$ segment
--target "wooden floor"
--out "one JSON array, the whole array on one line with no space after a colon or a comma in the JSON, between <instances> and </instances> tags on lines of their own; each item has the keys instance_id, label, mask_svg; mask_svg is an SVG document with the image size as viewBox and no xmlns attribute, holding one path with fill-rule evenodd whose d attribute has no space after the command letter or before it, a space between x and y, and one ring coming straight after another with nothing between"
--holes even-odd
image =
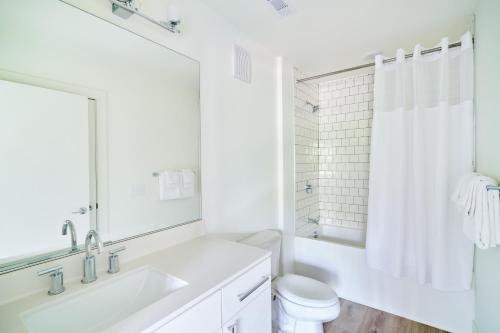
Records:
<instances>
[{"instance_id":1,"label":"wooden floor","mask_svg":"<svg viewBox=\"0 0 500 333\"><path fill-rule=\"evenodd\" d=\"M362 305L341 299L341 308L339 317L335 320L324 325L325 333L446 333L445 331L438 329L397 316L381 311Z\"/></svg>"}]
</instances>

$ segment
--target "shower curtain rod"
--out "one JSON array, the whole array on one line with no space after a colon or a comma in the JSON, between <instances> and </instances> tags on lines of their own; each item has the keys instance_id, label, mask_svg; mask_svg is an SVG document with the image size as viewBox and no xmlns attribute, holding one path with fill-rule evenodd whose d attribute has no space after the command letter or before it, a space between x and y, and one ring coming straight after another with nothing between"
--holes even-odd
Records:
<instances>
[{"instance_id":1,"label":"shower curtain rod","mask_svg":"<svg viewBox=\"0 0 500 333\"><path fill-rule=\"evenodd\" d=\"M374 62L369 63L352 67L322 74L317 75L300 79L295 82L299 83L322 78L334 75L361 69L375 66ZM441 51L442 47L436 47L434 48L428 49L421 51L422 55L436 52ZM396 61L396 57L392 58L384 59L382 63L388 63ZM451 44L447 47L452 48L461 46L461 42L456 42ZM410 53L405 55L405 59L412 58L414 54Z\"/></svg>"}]
</instances>

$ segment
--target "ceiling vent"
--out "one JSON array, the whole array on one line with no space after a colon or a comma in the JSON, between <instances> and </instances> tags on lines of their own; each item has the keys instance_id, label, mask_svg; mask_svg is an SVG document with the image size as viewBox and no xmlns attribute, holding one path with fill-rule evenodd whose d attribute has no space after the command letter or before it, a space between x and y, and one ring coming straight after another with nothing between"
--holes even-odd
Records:
<instances>
[{"instance_id":1,"label":"ceiling vent","mask_svg":"<svg viewBox=\"0 0 500 333\"><path fill-rule=\"evenodd\" d=\"M243 48L237 45L234 45L233 66L233 77L247 83L251 83L252 75L252 65L251 56L249 52Z\"/></svg>"},{"instance_id":2,"label":"ceiling vent","mask_svg":"<svg viewBox=\"0 0 500 333\"><path fill-rule=\"evenodd\" d=\"M274 9L282 16L283 16L287 15L289 11L289 7L287 3L282 0L267 0L269 4L271 4Z\"/></svg>"}]
</instances>

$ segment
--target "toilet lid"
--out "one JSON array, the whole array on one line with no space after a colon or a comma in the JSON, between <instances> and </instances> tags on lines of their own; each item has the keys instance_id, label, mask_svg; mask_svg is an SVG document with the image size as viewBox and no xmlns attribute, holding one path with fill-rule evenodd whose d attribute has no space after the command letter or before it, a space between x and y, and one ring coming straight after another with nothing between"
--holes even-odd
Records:
<instances>
[{"instance_id":1,"label":"toilet lid","mask_svg":"<svg viewBox=\"0 0 500 333\"><path fill-rule=\"evenodd\" d=\"M338 303L338 297L334 290L326 284L311 278L293 274L286 274L286 275L278 279L275 284L276 291L283 297L294 303L301 305L313 307L328 307Z\"/></svg>"}]
</instances>

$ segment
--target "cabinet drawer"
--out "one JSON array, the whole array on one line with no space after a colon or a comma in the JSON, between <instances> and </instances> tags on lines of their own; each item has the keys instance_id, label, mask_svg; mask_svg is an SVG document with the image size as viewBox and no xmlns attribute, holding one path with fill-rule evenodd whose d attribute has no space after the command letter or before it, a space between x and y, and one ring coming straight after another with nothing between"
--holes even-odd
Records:
<instances>
[{"instance_id":1,"label":"cabinet drawer","mask_svg":"<svg viewBox=\"0 0 500 333\"><path fill-rule=\"evenodd\" d=\"M207 332L205 333L217 332L221 326L221 291L218 291L175 318L155 331L155 333L190 333Z\"/></svg>"},{"instance_id":2,"label":"cabinet drawer","mask_svg":"<svg viewBox=\"0 0 500 333\"><path fill-rule=\"evenodd\" d=\"M271 302L271 292L270 287L264 290L259 292L254 299L232 318L228 322L224 323L222 333L272 333Z\"/></svg>"},{"instance_id":3,"label":"cabinet drawer","mask_svg":"<svg viewBox=\"0 0 500 333\"><path fill-rule=\"evenodd\" d=\"M225 322L231 318L241 309L251 302L262 290L271 288L271 264L270 257L263 262L259 264L231 282L225 287L222 290L222 321Z\"/></svg>"}]
</instances>

